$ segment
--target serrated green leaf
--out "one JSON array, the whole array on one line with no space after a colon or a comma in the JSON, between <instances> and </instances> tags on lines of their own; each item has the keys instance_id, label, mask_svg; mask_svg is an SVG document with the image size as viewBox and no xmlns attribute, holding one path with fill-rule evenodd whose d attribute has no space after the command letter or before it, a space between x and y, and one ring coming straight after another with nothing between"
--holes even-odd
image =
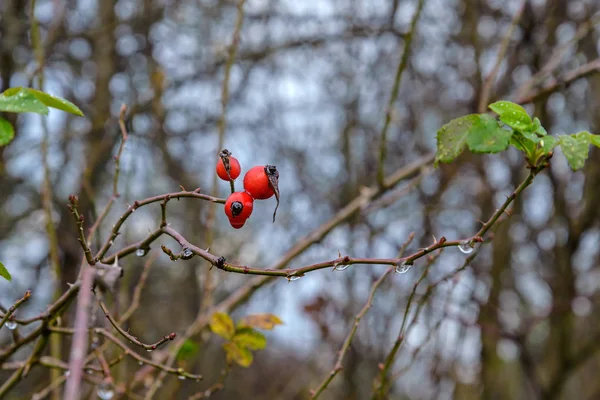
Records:
<instances>
[{"instance_id":1,"label":"serrated green leaf","mask_svg":"<svg viewBox=\"0 0 600 400\"><path fill-rule=\"evenodd\" d=\"M74 104L65 99L55 96L49 94L35 89L29 88L24 88L33 95L44 104L49 107L57 109L76 115L84 117L84 115L80 109Z\"/></svg>"},{"instance_id":2,"label":"serrated green leaf","mask_svg":"<svg viewBox=\"0 0 600 400\"><path fill-rule=\"evenodd\" d=\"M210 326L212 332L223 337L227 339L231 339L235 332L234 324L231 318L225 313L216 313L211 317Z\"/></svg>"},{"instance_id":3,"label":"serrated green leaf","mask_svg":"<svg viewBox=\"0 0 600 400\"><path fill-rule=\"evenodd\" d=\"M12 141L14 137L14 129L11 123L5 119L1 117L0 118L0 146L2 146L6 145Z\"/></svg>"},{"instance_id":4,"label":"serrated green leaf","mask_svg":"<svg viewBox=\"0 0 600 400\"><path fill-rule=\"evenodd\" d=\"M512 128L521 132L531 131L533 127L533 122L523 107L515 103L507 101L499 101L489 105L490 109L499 115L501 121Z\"/></svg>"},{"instance_id":5,"label":"serrated green leaf","mask_svg":"<svg viewBox=\"0 0 600 400\"><path fill-rule=\"evenodd\" d=\"M541 124L540 120L536 117L535 117L533 121L533 132L541 136L545 136L547 135L547 131L546 130Z\"/></svg>"},{"instance_id":6,"label":"serrated green leaf","mask_svg":"<svg viewBox=\"0 0 600 400\"><path fill-rule=\"evenodd\" d=\"M267 330L272 330L275 325L279 325L283 323L280 318L273 314L267 313L260 314L255 314L247 316L241 319L238 324L238 328L245 327L250 327Z\"/></svg>"},{"instance_id":7,"label":"serrated green leaf","mask_svg":"<svg viewBox=\"0 0 600 400\"><path fill-rule=\"evenodd\" d=\"M176 356L177 360L188 360L193 358L197 353L199 349L199 348L198 344L193 341L187 338L179 350Z\"/></svg>"},{"instance_id":8,"label":"serrated green leaf","mask_svg":"<svg viewBox=\"0 0 600 400\"><path fill-rule=\"evenodd\" d=\"M243 367L248 367L252 364L253 356L250 350L239 346L233 342L228 342L223 345L225 350L228 362L234 362Z\"/></svg>"},{"instance_id":9,"label":"serrated green leaf","mask_svg":"<svg viewBox=\"0 0 600 400\"><path fill-rule=\"evenodd\" d=\"M438 162L448 163L452 161L461 154L465 147L468 134L474 123L478 121L480 117L479 114L471 114L466 116L455 119L446 124L439 129L437 133L437 147L435 159L435 167L440 163Z\"/></svg>"},{"instance_id":10,"label":"serrated green leaf","mask_svg":"<svg viewBox=\"0 0 600 400\"><path fill-rule=\"evenodd\" d=\"M559 137L559 143L563 153L567 159L570 167L575 171L583 167L588 156L589 152L589 138L585 135L578 136L572 135L564 135Z\"/></svg>"},{"instance_id":11,"label":"serrated green leaf","mask_svg":"<svg viewBox=\"0 0 600 400\"><path fill-rule=\"evenodd\" d=\"M0 276L4 278L9 281L13 280L12 279L11 275L1 261L0 263Z\"/></svg>"},{"instance_id":12,"label":"serrated green leaf","mask_svg":"<svg viewBox=\"0 0 600 400\"><path fill-rule=\"evenodd\" d=\"M478 119L474 121L472 126L468 133L466 143L471 151L477 153L496 153L507 149L509 145L510 139L513 134L513 130L502 129L495 118L485 114L481 114Z\"/></svg>"},{"instance_id":13,"label":"serrated green leaf","mask_svg":"<svg viewBox=\"0 0 600 400\"><path fill-rule=\"evenodd\" d=\"M19 113L30 112L47 115L48 113L48 108L35 96L23 88L19 88L21 89L17 92L9 96L4 95L0 95L0 111ZM13 93L13 91L9 92Z\"/></svg>"},{"instance_id":14,"label":"serrated green leaf","mask_svg":"<svg viewBox=\"0 0 600 400\"><path fill-rule=\"evenodd\" d=\"M547 154L554 149L554 148L557 144L558 140L555 137L551 136L546 136L540 140L540 144L544 154Z\"/></svg>"},{"instance_id":15,"label":"serrated green leaf","mask_svg":"<svg viewBox=\"0 0 600 400\"><path fill-rule=\"evenodd\" d=\"M266 337L261 333L249 327L237 328L232 340L239 346L247 348L251 350L258 350L266 348L267 341Z\"/></svg>"}]
</instances>

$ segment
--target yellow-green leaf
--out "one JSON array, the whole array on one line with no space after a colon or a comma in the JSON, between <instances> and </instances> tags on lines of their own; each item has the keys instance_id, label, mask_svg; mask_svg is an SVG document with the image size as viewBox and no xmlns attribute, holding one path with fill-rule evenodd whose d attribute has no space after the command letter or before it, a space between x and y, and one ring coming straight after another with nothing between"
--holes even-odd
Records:
<instances>
[{"instance_id":1,"label":"yellow-green leaf","mask_svg":"<svg viewBox=\"0 0 600 400\"><path fill-rule=\"evenodd\" d=\"M554 148L557 144L558 140L555 137L551 136L545 136L540 142L541 147L544 152L544 154L547 154L554 149Z\"/></svg>"},{"instance_id":2,"label":"yellow-green leaf","mask_svg":"<svg viewBox=\"0 0 600 400\"><path fill-rule=\"evenodd\" d=\"M247 316L241 319L237 327L250 327L267 330L272 330L275 325L279 325L284 323L280 319L280 318L273 314L267 313L260 314L255 314Z\"/></svg>"},{"instance_id":3,"label":"yellow-green leaf","mask_svg":"<svg viewBox=\"0 0 600 400\"><path fill-rule=\"evenodd\" d=\"M12 279L11 275L1 261L0 263L0 276L4 278L9 281L13 280Z\"/></svg>"},{"instance_id":4,"label":"yellow-green leaf","mask_svg":"<svg viewBox=\"0 0 600 400\"><path fill-rule=\"evenodd\" d=\"M569 164L572 170L577 170L583 167L588 157L589 151L589 138L585 135L575 136L577 135L564 135L559 137L560 145L561 149Z\"/></svg>"},{"instance_id":5,"label":"yellow-green leaf","mask_svg":"<svg viewBox=\"0 0 600 400\"><path fill-rule=\"evenodd\" d=\"M13 89L8 93L12 94L8 96L5 93L0 96L0 111L11 112L15 113L32 112L47 115L48 113L48 108L34 95L24 88L20 88L16 93Z\"/></svg>"},{"instance_id":6,"label":"yellow-green leaf","mask_svg":"<svg viewBox=\"0 0 600 400\"><path fill-rule=\"evenodd\" d=\"M26 90L35 96L39 100L44 104L49 107L57 109L76 115L80 116L84 116L83 112L74 104L65 99L55 96L49 94L35 89L30 88L26 88Z\"/></svg>"},{"instance_id":7,"label":"yellow-green leaf","mask_svg":"<svg viewBox=\"0 0 600 400\"><path fill-rule=\"evenodd\" d=\"M0 146L2 146L6 145L12 141L14 137L14 129L10 122L0 117Z\"/></svg>"},{"instance_id":8,"label":"yellow-green leaf","mask_svg":"<svg viewBox=\"0 0 600 400\"><path fill-rule=\"evenodd\" d=\"M266 337L261 333L249 327L243 327L237 329L234 336L232 340L240 347L244 347L253 350L258 350L266 348L267 341Z\"/></svg>"},{"instance_id":9,"label":"yellow-green leaf","mask_svg":"<svg viewBox=\"0 0 600 400\"><path fill-rule=\"evenodd\" d=\"M225 313L216 313L211 317L210 326L212 332L223 337L227 339L231 339L234 335L235 331L234 325L232 319Z\"/></svg>"},{"instance_id":10,"label":"yellow-green leaf","mask_svg":"<svg viewBox=\"0 0 600 400\"><path fill-rule=\"evenodd\" d=\"M225 350L228 362L234 362L243 367L248 367L252 364L253 356L250 350L239 346L233 342L228 342L223 345Z\"/></svg>"}]
</instances>

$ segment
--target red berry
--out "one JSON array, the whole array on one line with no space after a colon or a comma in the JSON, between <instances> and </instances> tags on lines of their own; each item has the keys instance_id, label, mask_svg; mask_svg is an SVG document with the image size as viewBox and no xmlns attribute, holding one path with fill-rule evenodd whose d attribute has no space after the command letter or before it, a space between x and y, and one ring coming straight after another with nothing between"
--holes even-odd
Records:
<instances>
[{"instance_id":1,"label":"red berry","mask_svg":"<svg viewBox=\"0 0 600 400\"><path fill-rule=\"evenodd\" d=\"M253 203L254 199L247 193L243 192L234 192L227 199L224 208L226 214L229 219L230 223L234 228L238 229L242 227L251 214L253 209Z\"/></svg>"},{"instance_id":2,"label":"red berry","mask_svg":"<svg viewBox=\"0 0 600 400\"><path fill-rule=\"evenodd\" d=\"M245 175L243 182L244 188L253 198L262 200L270 198L274 195L274 191L269 182L269 178L265 170L265 166L254 166Z\"/></svg>"},{"instance_id":3,"label":"red berry","mask_svg":"<svg viewBox=\"0 0 600 400\"><path fill-rule=\"evenodd\" d=\"M240 175L241 171L240 163L235 157L229 156L230 171L230 175L231 179L235 180ZM229 181L223 160L219 159L216 166L216 171L218 175L222 180Z\"/></svg>"}]
</instances>

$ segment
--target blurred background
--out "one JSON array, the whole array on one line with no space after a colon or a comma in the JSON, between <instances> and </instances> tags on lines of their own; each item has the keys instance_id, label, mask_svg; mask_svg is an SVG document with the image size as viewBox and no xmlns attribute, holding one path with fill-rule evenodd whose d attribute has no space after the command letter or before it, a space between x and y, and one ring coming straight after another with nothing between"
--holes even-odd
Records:
<instances>
[{"instance_id":1,"label":"blurred background","mask_svg":"<svg viewBox=\"0 0 600 400\"><path fill-rule=\"evenodd\" d=\"M13 275L13 282L0 281L0 305L7 308L29 288L34 297L16 313L19 318L36 315L76 278L82 254L73 220L66 207L68 194L78 194L87 221L93 221L112 194L115 155L121 140L117 117L122 103L129 105L128 138L121 161L120 196L99 231L98 241L106 239L112 225L133 201L183 188L226 197L230 189L225 181L213 188L214 166L217 161L223 78L237 16L236 2L211 0L37 0L34 16L39 21L45 53L44 90L75 102L87 116L83 119L54 110L48 116L4 114L16 126L16 140L0 151L0 259ZM345 358L342 370L321 399L370 399L375 376L397 338L407 309L409 326L391 372L390 399L600 399L600 382L595 379L600 362L600 226L600 153L594 148L584 169L572 174L563 157L553 157L552 164L514 204L514 215L498 226L492 242L481 246L470 266L440 284L432 284L462 266L467 256L453 247L442 252L419 285L410 308L406 305L412 289L428 264L424 258L406 273L390 275L378 291ZM275 164L280 172L281 203L275 224L270 221L275 199L256 203L253 215L242 230L232 230L219 204L212 223L209 202L191 199L169 202L168 222L194 244L235 263L266 268L376 182L380 137L396 70L417 5L416 0L246 0L237 56L232 67L224 144L240 161L243 173L254 165ZM453 118L477 111L484 82L492 69L521 0L426 0L412 40L412 50L391 115L385 170L387 175L435 150L436 129ZM434 170L432 165L351 216L286 265L296 267L344 256L394 258L412 231L416 235L408 251L429 245L433 235L453 240L472 236L527 174L522 156L512 149L497 156L462 155L456 162ZM353 266L341 272L316 271L292 283L280 278L256 291L231 312L235 320L252 313L273 312L286 323L268 334L268 349L257 352L251 368L236 367L214 399L304 399L331 372L337 352L368 296L371 284L385 271L386 266ZM559 89L527 105L527 110L538 116L551 135L600 130L600 74L590 74L561 86L562 76L598 59L600 51L600 4L594 0L528 0L508 42L489 100L512 99L557 83ZM151 247L156 255L138 309L126 327L148 343L170 332L183 333L199 315L249 281L250 277L213 270L201 259L173 262L159 250L162 242L177 250L174 241L163 237ZM0 89L38 84L32 77L38 72L30 37L29 1L1 0L0 5ZM179 364L206 377L200 384L167 376L154 399L185 398L214 384L225 361L221 340L205 329L192 337L199 351ZM41 156L45 119L49 133L48 161L52 191L52 220L56 230L60 275L52 269L43 203L44 168ZM125 223L114 249L138 241L160 225L159 203L140 209ZM116 312L127 309L146 258L131 256L120 261L125 273L115 293L107 296ZM49 384L49 371L38 367L8 395L8 399L26 399ZM125 359L112 370L117 383L128 381L139 368L135 360ZM12 331L0 329L0 347L12 343ZM147 388L141 383L131 398L142 398ZM73 309L62 319L65 326L73 325ZM12 360L26 359L31 347L17 353ZM70 338L62 342L66 361ZM11 371L0 371L0 383ZM87 383L84 393L95 393Z\"/></svg>"}]
</instances>

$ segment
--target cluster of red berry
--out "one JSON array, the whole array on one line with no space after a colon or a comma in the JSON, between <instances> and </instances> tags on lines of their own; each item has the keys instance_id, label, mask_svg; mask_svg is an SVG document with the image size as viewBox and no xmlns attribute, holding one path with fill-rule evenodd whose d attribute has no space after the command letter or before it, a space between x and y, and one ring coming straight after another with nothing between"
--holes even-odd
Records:
<instances>
[{"instance_id":1,"label":"cluster of red berry","mask_svg":"<svg viewBox=\"0 0 600 400\"><path fill-rule=\"evenodd\" d=\"M226 148L219 153L220 158L216 166L217 175L223 180L231 182L232 186L232 193L227 199L224 207L225 213L229 219L231 226L236 229L243 227L246 221L250 216L253 210L253 204L254 200L265 200L275 195L277 203L273 216L273 222L275 221L275 217L279 202L279 195L278 182L279 174L276 167L272 165L260 166L253 166L245 175L243 180L244 192L233 192L233 181L240 176L241 167L239 162Z\"/></svg>"}]
</instances>

